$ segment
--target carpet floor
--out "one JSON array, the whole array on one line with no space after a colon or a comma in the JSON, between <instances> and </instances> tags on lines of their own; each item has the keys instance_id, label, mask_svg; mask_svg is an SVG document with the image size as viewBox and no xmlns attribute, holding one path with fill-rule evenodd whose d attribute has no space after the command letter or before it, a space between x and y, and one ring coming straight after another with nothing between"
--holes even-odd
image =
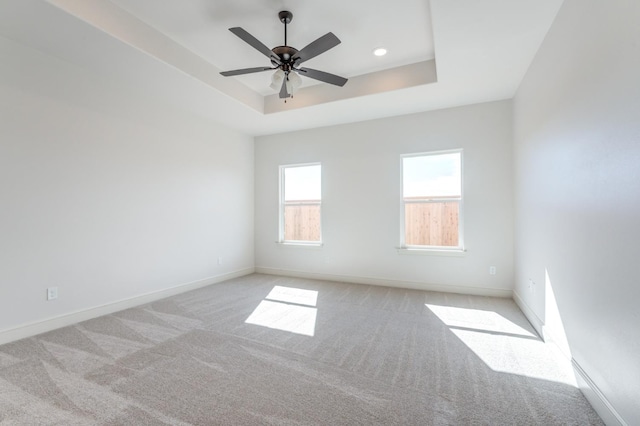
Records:
<instances>
[{"instance_id":1,"label":"carpet floor","mask_svg":"<svg viewBox=\"0 0 640 426\"><path fill-rule=\"evenodd\" d=\"M512 300L290 278L253 274L0 346L0 425L188 425L247 424L300 425L315 424L348 425L400 424L419 425L599 425L603 424L574 383L570 367L549 345L544 345Z\"/></svg>"}]
</instances>

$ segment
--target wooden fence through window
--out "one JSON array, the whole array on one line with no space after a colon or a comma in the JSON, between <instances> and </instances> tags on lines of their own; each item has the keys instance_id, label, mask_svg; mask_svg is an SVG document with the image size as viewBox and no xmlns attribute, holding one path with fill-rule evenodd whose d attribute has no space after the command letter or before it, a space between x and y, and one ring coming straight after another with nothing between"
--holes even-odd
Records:
<instances>
[{"instance_id":1,"label":"wooden fence through window","mask_svg":"<svg viewBox=\"0 0 640 426\"><path fill-rule=\"evenodd\" d=\"M427 202L423 199L411 198L405 198L405 245L444 246L454 247L459 245L459 201ZM284 240L289 241L320 241L320 234L321 228L320 224L321 208L319 204L304 204L284 205Z\"/></svg>"},{"instance_id":2,"label":"wooden fence through window","mask_svg":"<svg viewBox=\"0 0 640 426\"><path fill-rule=\"evenodd\" d=\"M415 198L405 198L405 245L412 245L437 246L450 246L454 247L459 245L459 201L428 202Z\"/></svg>"},{"instance_id":3,"label":"wooden fence through window","mask_svg":"<svg viewBox=\"0 0 640 426\"><path fill-rule=\"evenodd\" d=\"M284 210L284 237L285 241L320 241L320 214L321 208L320 204L296 204L294 205L285 205Z\"/></svg>"}]
</instances>

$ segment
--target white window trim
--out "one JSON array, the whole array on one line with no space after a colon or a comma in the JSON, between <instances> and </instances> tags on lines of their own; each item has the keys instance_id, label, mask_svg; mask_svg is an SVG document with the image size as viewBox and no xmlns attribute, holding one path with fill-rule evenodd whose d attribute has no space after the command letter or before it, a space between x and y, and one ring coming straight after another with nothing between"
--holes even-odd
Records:
<instances>
[{"instance_id":1,"label":"white window trim","mask_svg":"<svg viewBox=\"0 0 640 426\"><path fill-rule=\"evenodd\" d=\"M274 242L279 246L284 247L294 247L298 248L317 249L321 248L325 245L321 242L296 241L287 241L285 242L278 241Z\"/></svg>"},{"instance_id":2,"label":"white window trim","mask_svg":"<svg viewBox=\"0 0 640 426\"><path fill-rule=\"evenodd\" d=\"M435 256L456 257L465 257L467 250L465 249L455 248L451 248L436 246L412 246L408 247L396 247L398 254L405 255L431 255ZM436 248L429 248L434 247Z\"/></svg>"},{"instance_id":3,"label":"white window trim","mask_svg":"<svg viewBox=\"0 0 640 426\"><path fill-rule=\"evenodd\" d=\"M418 153L402 154L400 157L400 178L399 182L400 190L399 204L400 214L400 246L396 248L399 254L418 254L429 255L452 256L463 256L466 252L464 244L464 160L463 148L457 149L424 152ZM453 247L447 246L407 245L405 241L405 213L404 190L404 158L447 154L451 153L460 153L460 162L461 192L459 201L458 246ZM434 197L429 200L423 202L434 202L447 201L447 197Z\"/></svg>"},{"instance_id":4,"label":"white window trim","mask_svg":"<svg viewBox=\"0 0 640 426\"><path fill-rule=\"evenodd\" d=\"M316 247L323 247L322 232L322 166L321 162L313 162L311 163L305 163L282 165L279 166L279 222L278 239L275 243L285 246ZM285 181L284 172L286 168L301 167L305 167L307 166L321 166L321 197L320 202L300 202L295 204L300 205L320 205L320 241L293 240L284 240L285 224L284 225L285 194Z\"/></svg>"}]
</instances>

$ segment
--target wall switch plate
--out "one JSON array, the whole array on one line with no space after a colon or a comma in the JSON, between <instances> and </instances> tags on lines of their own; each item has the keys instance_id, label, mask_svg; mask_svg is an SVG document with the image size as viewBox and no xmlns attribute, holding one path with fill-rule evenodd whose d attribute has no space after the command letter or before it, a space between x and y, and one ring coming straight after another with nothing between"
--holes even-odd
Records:
<instances>
[{"instance_id":1,"label":"wall switch plate","mask_svg":"<svg viewBox=\"0 0 640 426\"><path fill-rule=\"evenodd\" d=\"M492 275L496 275L496 267L494 266L490 266L489 269L489 274Z\"/></svg>"},{"instance_id":2,"label":"wall switch plate","mask_svg":"<svg viewBox=\"0 0 640 426\"><path fill-rule=\"evenodd\" d=\"M222 265L223 261L222 257L218 257L218 265Z\"/></svg>"},{"instance_id":3,"label":"wall switch plate","mask_svg":"<svg viewBox=\"0 0 640 426\"><path fill-rule=\"evenodd\" d=\"M51 288L47 288L47 300L53 300L58 298L58 287L49 287Z\"/></svg>"}]
</instances>

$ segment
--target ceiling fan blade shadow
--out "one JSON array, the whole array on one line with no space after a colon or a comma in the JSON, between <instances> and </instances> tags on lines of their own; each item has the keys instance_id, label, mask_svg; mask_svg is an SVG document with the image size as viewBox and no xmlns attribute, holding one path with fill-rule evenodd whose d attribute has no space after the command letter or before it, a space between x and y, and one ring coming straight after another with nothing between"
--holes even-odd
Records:
<instances>
[{"instance_id":1,"label":"ceiling fan blade shadow","mask_svg":"<svg viewBox=\"0 0 640 426\"><path fill-rule=\"evenodd\" d=\"M276 63L281 64L281 62L277 56L265 45L241 27L235 27L229 28L229 32L230 31L244 41L269 58L275 61Z\"/></svg>"},{"instance_id":2,"label":"ceiling fan blade shadow","mask_svg":"<svg viewBox=\"0 0 640 426\"><path fill-rule=\"evenodd\" d=\"M284 98L288 98L290 96L287 91L286 84L287 80L286 76L283 80L281 88L279 95L279 98L284 99Z\"/></svg>"},{"instance_id":3,"label":"ceiling fan blade shadow","mask_svg":"<svg viewBox=\"0 0 640 426\"><path fill-rule=\"evenodd\" d=\"M293 55L292 61L297 65L321 54L341 43L341 41L332 33L330 32L315 40Z\"/></svg>"},{"instance_id":4,"label":"ceiling fan blade shadow","mask_svg":"<svg viewBox=\"0 0 640 426\"><path fill-rule=\"evenodd\" d=\"M220 72L221 75L226 76L234 76L267 71L275 69L276 68L264 67L255 67L253 68L239 69L228 71L226 71Z\"/></svg>"},{"instance_id":5,"label":"ceiling fan blade shadow","mask_svg":"<svg viewBox=\"0 0 640 426\"><path fill-rule=\"evenodd\" d=\"M296 69L296 71L307 77L315 79L323 82L342 87L349 79L329 73L313 69L307 68L299 68L301 69Z\"/></svg>"}]
</instances>

